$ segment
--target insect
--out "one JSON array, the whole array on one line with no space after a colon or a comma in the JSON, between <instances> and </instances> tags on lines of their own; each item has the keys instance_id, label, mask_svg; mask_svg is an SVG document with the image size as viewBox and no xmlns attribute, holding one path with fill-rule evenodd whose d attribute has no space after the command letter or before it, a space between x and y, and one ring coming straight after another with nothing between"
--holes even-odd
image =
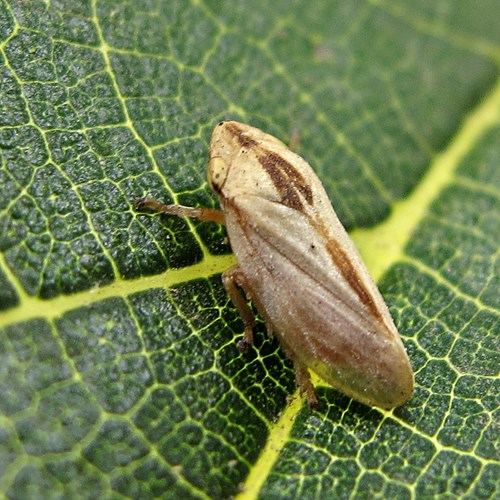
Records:
<instances>
[{"instance_id":1,"label":"insect","mask_svg":"<svg viewBox=\"0 0 500 500\"><path fill-rule=\"evenodd\" d=\"M220 199L221 210L162 204L148 198L136 201L137 209L147 208L173 215L190 217L225 224L231 246L239 263L222 274L223 284L244 322L245 336L239 347L248 347L253 341L254 316L247 302L252 302L266 323L268 333L276 335L286 355L293 361L298 385L312 407L317 406L317 400L309 372L310 368L334 388L363 403L388 408L402 405L413 393L413 374L409 359L387 307L353 243L342 226L319 179L307 162L274 137L256 128L233 121L223 121L216 126L211 138L208 174L208 182Z\"/></svg>"}]
</instances>

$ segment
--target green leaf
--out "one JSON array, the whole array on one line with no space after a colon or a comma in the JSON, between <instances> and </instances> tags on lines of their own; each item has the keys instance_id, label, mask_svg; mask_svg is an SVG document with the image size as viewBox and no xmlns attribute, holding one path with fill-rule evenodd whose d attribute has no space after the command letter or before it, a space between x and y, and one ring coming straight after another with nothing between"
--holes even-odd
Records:
<instances>
[{"instance_id":1,"label":"green leaf","mask_svg":"<svg viewBox=\"0 0 500 500\"><path fill-rule=\"evenodd\" d=\"M439 497L492 498L500 496L499 427L499 257L500 115L498 2L434 1L307 2L181 1L0 0L0 493L9 498L71 497L198 498L256 498ZM243 327L221 284L220 273L234 263L223 227L133 211L133 200L146 194L168 202L215 207L218 201L205 182L208 141L214 125L223 118L233 118L259 127L287 142L298 136L298 150L318 172L341 219L350 230L389 305L417 374L413 399L393 412L358 405L317 380L320 409L312 412L295 390L293 369L275 339L266 339L264 324L257 324L255 348L243 355L235 348Z\"/></svg>"}]
</instances>

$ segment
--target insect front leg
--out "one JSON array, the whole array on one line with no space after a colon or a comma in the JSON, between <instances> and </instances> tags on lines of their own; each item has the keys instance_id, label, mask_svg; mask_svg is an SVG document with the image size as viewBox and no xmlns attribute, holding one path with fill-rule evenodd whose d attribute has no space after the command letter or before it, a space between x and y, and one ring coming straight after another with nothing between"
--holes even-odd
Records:
<instances>
[{"instance_id":1,"label":"insect front leg","mask_svg":"<svg viewBox=\"0 0 500 500\"><path fill-rule=\"evenodd\" d=\"M255 324L255 318L253 313L249 306L247 301L240 291L237 286L238 285L245 289L246 278L237 265L226 270L222 275L223 284L232 301L243 321L245 328L245 338L238 343L238 348L242 351L247 350L249 346L253 344L253 328Z\"/></svg>"},{"instance_id":2,"label":"insect front leg","mask_svg":"<svg viewBox=\"0 0 500 500\"><path fill-rule=\"evenodd\" d=\"M160 212L181 217L186 217L195 218L202 221L216 222L223 225L225 224L225 218L222 210L207 208L197 208L180 205L171 205L163 204L153 199L144 198L136 200L135 205L136 210L149 209L153 211Z\"/></svg>"}]
</instances>

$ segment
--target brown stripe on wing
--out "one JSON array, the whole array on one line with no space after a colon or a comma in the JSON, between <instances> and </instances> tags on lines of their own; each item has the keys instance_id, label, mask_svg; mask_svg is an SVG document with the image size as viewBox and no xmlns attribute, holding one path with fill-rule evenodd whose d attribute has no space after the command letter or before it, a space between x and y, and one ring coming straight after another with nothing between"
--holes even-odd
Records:
<instances>
[{"instance_id":1,"label":"brown stripe on wing","mask_svg":"<svg viewBox=\"0 0 500 500\"><path fill-rule=\"evenodd\" d=\"M258 145L257 141L251 138L241 130L238 126L233 123L227 123L226 126L227 130L237 139L241 146L249 149L254 147Z\"/></svg>"},{"instance_id":2,"label":"brown stripe on wing","mask_svg":"<svg viewBox=\"0 0 500 500\"><path fill-rule=\"evenodd\" d=\"M276 153L262 149L262 153L257 152L257 158L270 177L273 183L281 197L281 201L284 205L299 211L303 211L304 207L303 198L310 206L313 201L313 196L312 191L302 175L292 164Z\"/></svg>"},{"instance_id":3,"label":"brown stripe on wing","mask_svg":"<svg viewBox=\"0 0 500 500\"><path fill-rule=\"evenodd\" d=\"M364 287L360 278L350 259L335 239L327 238L327 249L340 272L364 305L368 308L373 316L382 322L383 322L383 318L374 301L372 298L371 293Z\"/></svg>"},{"instance_id":4,"label":"brown stripe on wing","mask_svg":"<svg viewBox=\"0 0 500 500\"><path fill-rule=\"evenodd\" d=\"M297 210L302 211L304 207L302 197L310 206L313 202L312 190L305 181L301 173L289 162L277 154L261 147L258 142L253 139L243 132L240 127L233 123L226 123L227 129L243 148L253 149L259 161L270 177L281 197L281 202L285 205Z\"/></svg>"}]
</instances>

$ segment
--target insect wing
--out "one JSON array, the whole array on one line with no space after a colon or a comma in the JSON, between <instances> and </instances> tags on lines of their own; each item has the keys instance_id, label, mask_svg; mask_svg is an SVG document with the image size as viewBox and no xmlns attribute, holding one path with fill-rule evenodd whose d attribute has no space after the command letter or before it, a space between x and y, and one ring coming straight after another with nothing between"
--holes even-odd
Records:
<instances>
[{"instance_id":1,"label":"insect wing","mask_svg":"<svg viewBox=\"0 0 500 500\"><path fill-rule=\"evenodd\" d=\"M332 258L327 235L312 224L308 216L282 204L249 196L237 196L226 209L226 220L229 236L240 266L250 285L248 292L258 309L269 322L290 357L316 372L332 386L360 401L384 407L398 406L412 394L413 379L407 355L390 317L388 326L386 315L374 315L372 306L365 304Z\"/></svg>"},{"instance_id":2,"label":"insect wing","mask_svg":"<svg viewBox=\"0 0 500 500\"><path fill-rule=\"evenodd\" d=\"M397 406L409 398L413 390L413 375L409 361L386 305L355 247L337 217L322 184L308 163L275 138L255 128L235 122L222 122L214 131L211 142L211 184L220 196L230 242L245 280L243 287L280 340L288 356L303 368L311 368L334 387L363 402L384 407Z\"/></svg>"}]
</instances>

